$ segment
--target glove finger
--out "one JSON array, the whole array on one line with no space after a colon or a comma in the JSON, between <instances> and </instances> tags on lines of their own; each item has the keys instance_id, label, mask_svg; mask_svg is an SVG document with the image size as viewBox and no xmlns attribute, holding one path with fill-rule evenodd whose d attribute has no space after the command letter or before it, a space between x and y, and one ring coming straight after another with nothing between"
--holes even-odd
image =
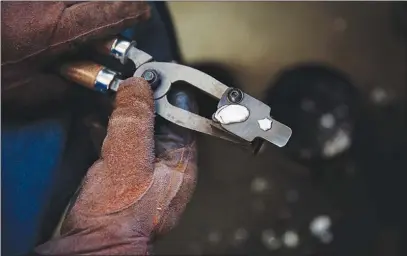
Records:
<instances>
[{"instance_id":1,"label":"glove finger","mask_svg":"<svg viewBox=\"0 0 407 256\"><path fill-rule=\"evenodd\" d=\"M154 108L153 95L150 86L144 79L138 78L129 78L122 83L117 93L116 98L115 106L109 122L107 135L102 148L102 156L107 167L124 168L129 168L135 170L151 170L152 163L154 159L153 153L154 147L153 143L154 127ZM135 161L135 158L139 158L143 161Z\"/></svg>"},{"instance_id":2,"label":"glove finger","mask_svg":"<svg viewBox=\"0 0 407 256\"><path fill-rule=\"evenodd\" d=\"M76 4L69 2L6 2L2 4L2 53L3 61L2 66L6 64L11 64L20 62L28 58L40 55L44 57L63 52L69 49L72 44L81 43L93 39L104 37L110 35L117 34L125 28L133 25L139 21L146 20L149 16L149 7L146 2L132 1L124 2L80 2Z\"/></svg>"},{"instance_id":3,"label":"glove finger","mask_svg":"<svg viewBox=\"0 0 407 256\"><path fill-rule=\"evenodd\" d=\"M79 195L78 200L73 209L75 211L83 211L88 214L97 215L105 215L110 213L119 211L129 206L133 203L141 196L151 183L151 178L153 174L154 148L154 108L152 92L149 85L145 80L138 78L131 78L124 81L117 92L115 108L110 118L106 137L102 147L101 160L95 163L88 172L81 191Z\"/></svg>"}]
</instances>

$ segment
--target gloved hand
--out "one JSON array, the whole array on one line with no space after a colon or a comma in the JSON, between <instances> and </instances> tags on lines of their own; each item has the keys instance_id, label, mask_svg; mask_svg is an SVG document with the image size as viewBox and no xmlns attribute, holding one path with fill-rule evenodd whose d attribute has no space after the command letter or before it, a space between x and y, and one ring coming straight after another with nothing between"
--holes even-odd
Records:
<instances>
[{"instance_id":1,"label":"gloved hand","mask_svg":"<svg viewBox=\"0 0 407 256\"><path fill-rule=\"evenodd\" d=\"M157 235L162 235L176 224L179 218L191 196L196 180L196 150L194 138L190 132L173 124L165 123L158 127L157 134L154 138L154 106L152 92L147 82L140 78L130 78L125 81L117 92L115 108L111 116L106 137L103 144L101 157L89 170L77 197L63 223L60 236L36 248L36 253L53 255L96 254L111 255L116 254L147 255L149 242ZM176 105L190 111L196 111L196 107L192 104L187 93L180 91L170 96L170 100Z\"/></svg>"},{"instance_id":2,"label":"gloved hand","mask_svg":"<svg viewBox=\"0 0 407 256\"><path fill-rule=\"evenodd\" d=\"M150 9L146 2L131 1L121 2L75 2L71 1L55 2L24 2L11 1L2 3L1 16L2 28L1 32L2 40L2 74L1 78L2 96L2 107L29 111L39 105L60 102L70 86L67 82L55 75L44 71L44 66L58 58L65 53L75 51L78 45L96 39L117 34L126 28L148 19L150 15Z\"/></svg>"},{"instance_id":3,"label":"gloved hand","mask_svg":"<svg viewBox=\"0 0 407 256\"><path fill-rule=\"evenodd\" d=\"M190 197L195 184L196 160L195 140L191 132L167 122L154 125L153 102L152 93L147 83L142 79L130 78L123 83L116 96L116 105L110 119L107 135L103 144L101 157L90 169L61 227L60 236L39 246L35 251L41 254L60 254L69 255L85 253L102 254L147 254L147 245L157 235L162 235L176 224ZM29 110L35 106L51 102L59 102L71 85L57 76L44 71L44 66L64 53L75 50L77 45L92 40L115 34L130 26L149 17L149 9L147 4L142 2L3 2L2 8L2 105ZM170 95L170 100L174 105L196 113L196 107L187 91L178 91Z\"/></svg>"}]
</instances>

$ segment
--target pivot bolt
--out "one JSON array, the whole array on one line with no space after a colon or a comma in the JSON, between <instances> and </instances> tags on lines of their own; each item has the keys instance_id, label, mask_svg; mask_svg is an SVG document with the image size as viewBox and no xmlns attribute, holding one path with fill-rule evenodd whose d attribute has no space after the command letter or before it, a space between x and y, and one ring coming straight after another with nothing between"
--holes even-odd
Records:
<instances>
[{"instance_id":1,"label":"pivot bolt","mask_svg":"<svg viewBox=\"0 0 407 256\"><path fill-rule=\"evenodd\" d=\"M237 103L241 102L243 98L243 94L241 90L234 88L230 90L227 97L230 102L233 103Z\"/></svg>"},{"instance_id":2,"label":"pivot bolt","mask_svg":"<svg viewBox=\"0 0 407 256\"><path fill-rule=\"evenodd\" d=\"M159 74L154 70L147 70L142 74L142 78L143 78L149 83L152 88L152 89L156 89L159 84L160 80Z\"/></svg>"}]
</instances>

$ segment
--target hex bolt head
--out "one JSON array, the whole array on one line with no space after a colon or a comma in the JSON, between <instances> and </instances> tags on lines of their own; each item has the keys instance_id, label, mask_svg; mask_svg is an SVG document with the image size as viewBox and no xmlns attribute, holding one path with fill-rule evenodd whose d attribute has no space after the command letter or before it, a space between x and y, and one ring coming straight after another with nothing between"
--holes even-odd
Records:
<instances>
[{"instance_id":1,"label":"hex bolt head","mask_svg":"<svg viewBox=\"0 0 407 256\"><path fill-rule=\"evenodd\" d=\"M242 101L243 97L243 92L241 90L234 88L230 90L227 97L230 102L233 103L238 103Z\"/></svg>"},{"instance_id":2,"label":"hex bolt head","mask_svg":"<svg viewBox=\"0 0 407 256\"><path fill-rule=\"evenodd\" d=\"M142 74L142 78L143 78L149 83L152 88L152 89L156 89L159 84L160 80L159 74L154 70L147 70Z\"/></svg>"}]
</instances>

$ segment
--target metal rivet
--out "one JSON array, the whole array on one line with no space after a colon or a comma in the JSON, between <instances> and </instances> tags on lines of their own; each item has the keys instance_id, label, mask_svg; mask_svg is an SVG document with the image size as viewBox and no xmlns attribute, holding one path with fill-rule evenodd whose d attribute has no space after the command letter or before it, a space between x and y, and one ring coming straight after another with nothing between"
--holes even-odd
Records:
<instances>
[{"instance_id":1,"label":"metal rivet","mask_svg":"<svg viewBox=\"0 0 407 256\"><path fill-rule=\"evenodd\" d=\"M238 89L235 88L230 90L227 97L228 99L231 103L238 103L242 101L243 97L243 92Z\"/></svg>"},{"instance_id":2,"label":"metal rivet","mask_svg":"<svg viewBox=\"0 0 407 256\"><path fill-rule=\"evenodd\" d=\"M160 81L159 76L159 74L154 70L147 70L142 74L142 78L143 78L149 83L152 88L152 89L156 89Z\"/></svg>"}]
</instances>

